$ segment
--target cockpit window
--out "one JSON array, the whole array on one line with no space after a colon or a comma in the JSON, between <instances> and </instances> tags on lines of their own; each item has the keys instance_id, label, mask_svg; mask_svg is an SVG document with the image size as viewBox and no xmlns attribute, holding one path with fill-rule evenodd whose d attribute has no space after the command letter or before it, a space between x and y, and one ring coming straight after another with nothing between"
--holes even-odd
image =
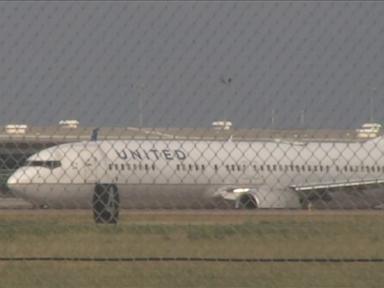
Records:
<instances>
[{"instance_id":1,"label":"cockpit window","mask_svg":"<svg viewBox=\"0 0 384 288\"><path fill-rule=\"evenodd\" d=\"M54 169L61 166L61 162L59 161L47 161L34 160L30 161L27 161L26 164L27 166L34 167L43 167L51 169Z\"/></svg>"}]
</instances>

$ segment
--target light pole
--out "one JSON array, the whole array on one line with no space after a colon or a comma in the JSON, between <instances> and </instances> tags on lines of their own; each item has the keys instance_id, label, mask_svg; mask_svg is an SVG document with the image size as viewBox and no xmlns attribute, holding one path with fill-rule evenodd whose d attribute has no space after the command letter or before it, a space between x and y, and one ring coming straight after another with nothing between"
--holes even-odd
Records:
<instances>
[{"instance_id":1,"label":"light pole","mask_svg":"<svg viewBox=\"0 0 384 288\"><path fill-rule=\"evenodd\" d=\"M224 86L225 87L229 88L224 90L229 90L231 93L231 88L230 90L231 84L233 80L231 77L221 76L220 79L220 81ZM228 117L224 117L223 121L227 121L229 119L225 119ZM223 111L224 109L224 107L228 106L224 102L225 106L224 104ZM228 95L228 97L232 97L232 95ZM224 94L225 96L225 93Z\"/></svg>"},{"instance_id":2,"label":"light pole","mask_svg":"<svg viewBox=\"0 0 384 288\"><path fill-rule=\"evenodd\" d=\"M135 90L137 90L138 102L138 107L139 117L138 121L139 123L139 127L142 128L143 126L143 116L144 110L143 112L144 107L143 98L143 93L142 93L145 87L145 85L141 84L131 84L131 87Z\"/></svg>"},{"instance_id":3,"label":"light pole","mask_svg":"<svg viewBox=\"0 0 384 288\"><path fill-rule=\"evenodd\" d=\"M371 87L372 93L370 93L369 102L369 113L370 113L369 117L369 121L372 122L374 121L374 98L377 90L376 87L372 87L372 89Z\"/></svg>"},{"instance_id":4,"label":"light pole","mask_svg":"<svg viewBox=\"0 0 384 288\"><path fill-rule=\"evenodd\" d=\"M304 128L305 116L305 109L302 109L300 112L300 127L303 128Z\"/></svg>"},{"instance_id":5,"label":"light pole","mask_svg":"<svg viewBox=\"0 0 384 288\"><path fill-rule=\"evenodd\" d=\"M143 105L141 89L140 87L138 92L139 102L139 125L141 129L143 126Z\"/></svg>"}]
</instances>

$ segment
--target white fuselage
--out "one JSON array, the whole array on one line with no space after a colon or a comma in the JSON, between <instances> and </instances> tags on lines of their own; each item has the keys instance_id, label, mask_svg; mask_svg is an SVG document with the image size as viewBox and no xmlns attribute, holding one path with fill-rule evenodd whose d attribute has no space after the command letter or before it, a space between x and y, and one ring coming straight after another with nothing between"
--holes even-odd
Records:
<instances>
[{"instance_id":1,"label":"white fuselage","mask_svg":"<svg viewBox=\"0 0 384 288\"><path fill-rule=\"evenodd\" d=\"M96 183L116 184L119 192L122 207L194 208L213 207L217 205L217 192L229 189L253 188L261 193L265 199L263 208L300 208L301 204L298 195L289 188L293 185L347 181L351 179L363 180L381 177L384 171L384 143L378 140L353 143L323 143L319 142L299 143L266 142L172 141L106 141L84 142L58 145L42 151L30 157L26 166L19 168L8 180L9 185L16 195L38 204L46 204L52 207L75 208L89 207Z\"/></svg>"}]
</instances>

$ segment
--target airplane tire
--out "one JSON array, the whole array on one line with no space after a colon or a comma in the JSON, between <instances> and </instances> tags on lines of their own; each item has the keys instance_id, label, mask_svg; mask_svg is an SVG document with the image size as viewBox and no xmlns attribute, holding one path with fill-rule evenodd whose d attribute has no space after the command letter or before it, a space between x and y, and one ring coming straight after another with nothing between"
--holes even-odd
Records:
<instances>
[{"instance_id":1,"label":"airplane tire","mask_svg":"<svg viewBox=\"0 0 384 288\"><path fill-rule=\"evenodd\" d=\"M252 195L248 194L244 194L240 197L238 205L240 209L254 209L258 208L258 207L257 203L255 199Z\"/></svg>"},{"instance_id":2,"label":"airplane tire","mask_svg":"<svg viewBox=\"0 0 384 288\"><path fill-rule=\"evenodd\" d=\"M119 214L119 207L120 201L118 191L116 185L110 184L96 184L92 203L94 219L96 223L109 224L116 224L118 220Z\"/></svg>"}]
</instances>

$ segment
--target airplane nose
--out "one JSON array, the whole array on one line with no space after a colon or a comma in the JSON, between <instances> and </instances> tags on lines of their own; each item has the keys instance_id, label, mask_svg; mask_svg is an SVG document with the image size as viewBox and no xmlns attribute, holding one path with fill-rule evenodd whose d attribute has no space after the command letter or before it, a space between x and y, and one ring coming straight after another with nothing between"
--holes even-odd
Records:
<instances>
[{"instance_id":1,"label":"airplane nose","mask_svg":"<svg viewBox=\"0 0 384 288\"><path fill-rule=\"evenodd\" d=\"M16 176L15 178L15 174L13 174L8 178L7 182L7 186L11 191L15 189L15 185L16 186L18 182Z\"/></svg>"},{"instance_id":2,"label":"airplane nose","mask_svg":"<svg viewBox=\"0 0 384 288\"><path fill-rule=\"evenodd\" d=\"M24 168L21 168L17 170L8 178L7 182L7 186L11 193L16 196L18 197L22 197L29 191L27 190L26 189L26 184L29 182L25 182L30 178L23 176L26 175L24 170L22 169Z\"/></svg>"},{"instance_id":3,"label":"airplane nose","mask_svg":"<svg viewBox=\"0 0 384 288\"><path fill-rule=\"evenodd\" d=\"M22 169L18 169L8 178L7 183L7 187L13 192L20 190L20 188L24 185L22 185L25 181L23 175L25 175L23 171L20 170Z\"/></svg>"}]
</instances>

